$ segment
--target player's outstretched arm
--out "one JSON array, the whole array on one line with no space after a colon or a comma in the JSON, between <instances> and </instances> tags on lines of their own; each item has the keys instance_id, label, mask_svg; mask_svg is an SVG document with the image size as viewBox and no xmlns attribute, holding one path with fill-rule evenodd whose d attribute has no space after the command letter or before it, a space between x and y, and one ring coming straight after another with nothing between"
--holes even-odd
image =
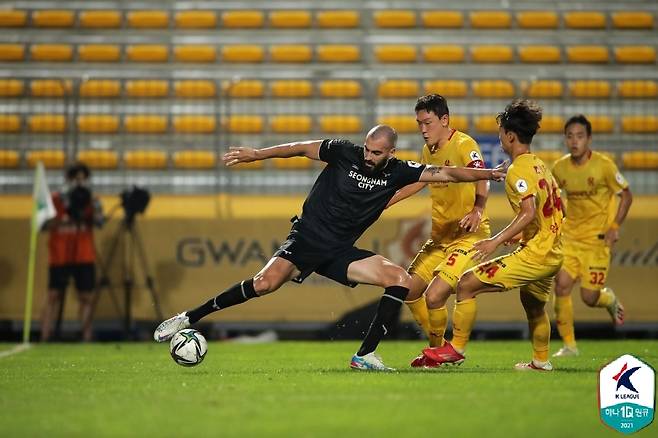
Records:
<instances>
[{"instance_id":1,"label":"player's outstretched arm","mask_svg":"<svg viewBox=\"0 0 658 438\"><path fill-rule=\"evenodd\" d=\"M426 182L416 182L418 183L413 183L406 186L397 191L385 207L388 208L397 203L415 194L419 191L423 189L427 184Z\"/></svg>"},{"instance_id":2,"label":"player's outstretched arm","mask_svg":"<svg viewBox=\"0 0 658 438\"><path fill-rule=\"evenodd\" d=\"M509 162L505 161L497 166L493 169L484 169L457 167L437 166L427 166L420 176L419 181L424 182L472 182L482 180L489 180L502 181L505 177Z\"/></svg>"},{"instance_id":3,"label":"player's outstretched arm","mask_svg":"<svg viewBox=\"0 0 658 438\"><path fill-rule=\"evenodd\" d=\"M260 149L256 149L247 147L230 147L229 151L221 157L226 166L231 166L239 163L250 162L272 158L287 158L297 156L303 156L310 159L319 160L319 149L323 140L308 140L310 141L293 142Z\"/></svg>"}]
</instances>

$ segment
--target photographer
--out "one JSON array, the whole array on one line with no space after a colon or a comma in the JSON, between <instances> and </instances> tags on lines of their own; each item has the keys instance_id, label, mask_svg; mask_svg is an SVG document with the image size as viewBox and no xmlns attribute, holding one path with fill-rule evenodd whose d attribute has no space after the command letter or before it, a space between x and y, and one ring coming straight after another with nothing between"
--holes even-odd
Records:
<instances>
[{"instance_id":1,"label":"photographer","mask_svg":"<svg viewBox=\"0 0 658 438\"><path fill-rule=\"evenodd\" d=\"M57 215L43 227L49 231L49 269L48 292L42 313L41 324L41 341L48 341L52 331L52 321L62 310L65 294L70 278L74 279L79 301L79 315L82 325L82 339L89 342L92 338L92 329L91 325L94 301L95 277L95 263L96 259L93 236L93 226L102 227L103 219L102 208L98 198L94 197L89 186L90 169L82 163L75 163L66 169L66 182L62 190L51 194Z\"/></svg>"}]
</instances>

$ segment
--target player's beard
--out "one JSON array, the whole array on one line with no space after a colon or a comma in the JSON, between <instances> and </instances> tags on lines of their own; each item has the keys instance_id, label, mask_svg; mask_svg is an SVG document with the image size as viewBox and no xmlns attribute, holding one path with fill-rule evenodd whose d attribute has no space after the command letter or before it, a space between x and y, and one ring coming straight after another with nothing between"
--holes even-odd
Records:
<instances>
[{"instance_id":1,"label":"player's beard","mask_svg":"<svg viewBox=\"0 0 658 438\"><path fill-rule=\"evenodd\" d=\"M385 167L388 162L388 159L384 159L377 164L375 165L371 162L364 161L363 170L364 174L371 176L379 172ZM369 164L373 167L369 167L368 165Z\"/></svg>"}]
</instances>

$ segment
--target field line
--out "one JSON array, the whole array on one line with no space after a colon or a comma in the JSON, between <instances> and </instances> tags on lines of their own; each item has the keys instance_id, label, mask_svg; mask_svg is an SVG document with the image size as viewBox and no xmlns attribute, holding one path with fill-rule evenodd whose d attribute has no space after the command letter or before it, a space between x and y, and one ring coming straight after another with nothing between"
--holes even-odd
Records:
<instances>
[{"instance_id":1,"label":"field line","mask_svg":"<svg viewBox=\"0 0 658 438\"><path fill-rule=\"evenodd\" d=\"M31 344L27 344L23 343L25 344L19 344L15 346L8 350L0 352L0 359L10 356L14 354L17 354L27 350L31 347Z\"/></svg>"}]
</instances>

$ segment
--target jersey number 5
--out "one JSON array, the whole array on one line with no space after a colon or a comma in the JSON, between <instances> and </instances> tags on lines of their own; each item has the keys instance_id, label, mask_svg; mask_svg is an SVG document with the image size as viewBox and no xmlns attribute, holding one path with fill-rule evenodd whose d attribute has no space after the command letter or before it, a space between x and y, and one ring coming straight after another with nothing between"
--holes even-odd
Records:
<instances>
[{"instance_id":1,"label":"jersey number 5","mask_svg":"<svg viewBox=\"0 0 658 438\"><path fill-rule=\"evenodd\" d=\"M542 208L542 210L544 217L551 217L555 209L559 211L562 209L562 204L560 196L558 195L557 186L553 185L554 186L550 187L547 181L541 178L538 183L540 188L546 191L547 195L547 199Z\"/></svg>"}]
</instances>

